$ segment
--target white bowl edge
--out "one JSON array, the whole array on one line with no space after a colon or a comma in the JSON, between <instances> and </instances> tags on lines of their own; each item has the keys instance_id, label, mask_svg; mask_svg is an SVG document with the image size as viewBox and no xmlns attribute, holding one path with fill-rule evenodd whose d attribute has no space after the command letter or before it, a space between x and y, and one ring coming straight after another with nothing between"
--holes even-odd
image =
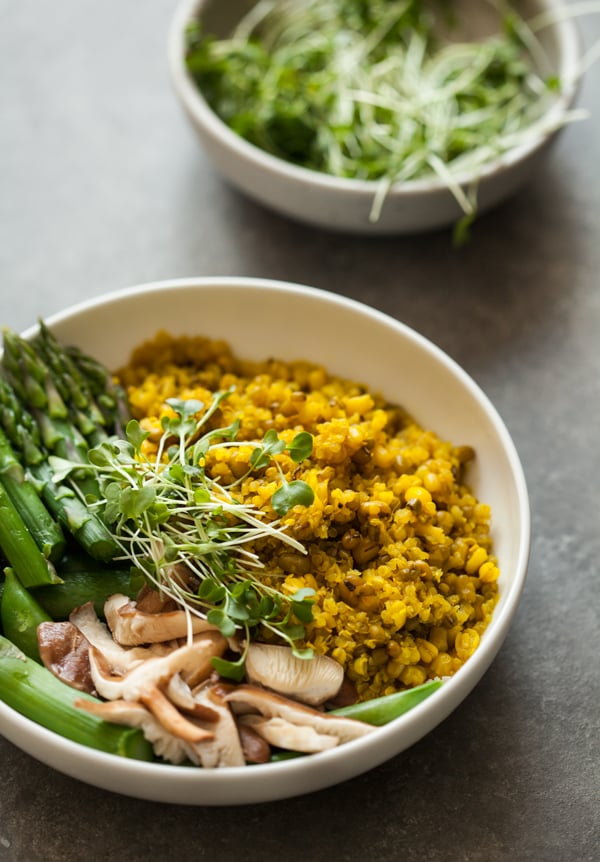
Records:
<instances>
[{"instance_id":1,"label":"white bowl edge","mask_svg":"<svg viewBox=\"0 0 600 862\"><path fill-rule=\"evenodd\" d=\"M322 754L266 765L210 771L144 763L97 752L56 736L0 703L0 731L13 743L56 769L88 783L123 794L164 802L194 805L234 805L269 801L310 792L343 781L374 767L412 745L442 722L474 687L490 665L504 641L516 609L526 578L530 537L530 512L525 476L512 439L498 412L472 378L434 344L402 323L356 301L312 287L262 279L228 277L198 278L155 282L106 294L50 316L46 321L59 337L82 338L81 346L96 356L98 344L108 345L101 326L113 321L110 343L129 338L129 348L152 335L161 324L169 328L169 308L176 307L180 315L194 297L198 309L209 307L209 298L219 306L215 319L205 316L212 326L223 310L232 308L231 295L247 302L249 309L260 296L278 315L290 302L297 311L305 307L305 323L319 310L319 321L325 328L333 322L372 327L374 335L406 342L463 388L466 401L487 424L485 433L496 437L494 443L503 453L503 468L510 474L512 505L506 510L507 524L493 527L494 541L504 542L502 532L515 530L520 539L510 561L511 571L502 570L501 596L490 627L483 636L479 648L461 670L420 706L369 736ZM156 315L140 327L140 337L131 338L131 322L126 313L136 306L143 309L152 306ZM187 316L179 319L180 330L211 335ZM283 336L273 354L288 358L312 358L293 355ZM254 344L254 358L266 355L261 345ZM347 359L338 355L336 373L347 364ZM212 335L227 339L227 326ZM377 375L377 362L368 368L368 375ZM232 339L237 354L247 353ZM115 364L122 364L127 357L122 352ZM318 344L319 325L311 343ZM37 327L32 327L24 335L31 336ZM303 322L295 315L293 323Z\"/></svg>"}]
</instances>

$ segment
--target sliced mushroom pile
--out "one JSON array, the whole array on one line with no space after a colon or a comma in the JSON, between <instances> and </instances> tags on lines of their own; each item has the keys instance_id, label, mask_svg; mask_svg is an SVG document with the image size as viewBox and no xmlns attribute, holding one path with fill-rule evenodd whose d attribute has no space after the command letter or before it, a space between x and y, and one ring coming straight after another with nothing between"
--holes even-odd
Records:
<instances>
[{"instance_id":1,"label":"sliced mushroom pile","mask_svg":"<svg viewBox=\"0 0 600 862\"><path fill-rule=\"evenodd\" d=\"M176 764L188 761L208 769L269 761L272 747L305 753L323 751L372 732L375 728L362 722L325 713L322 705L340 701L346 688L342 668L333 660L320 655L308 660L296 658L289 647L254 643L248 649L245 681L237 684L222 680L213 670L212 659L240 646L226 639L215 627L157 599L157 594L141 594L137 602L119 594L109 598L104 609L106 623L99 619L91 602L73 611L68 622L42 623L38 628L39 653L46 667L74 688L100 697L100 702L78 698L75 705L111 722L141 729L159 757Z\"/></svg>"}]
</instances>

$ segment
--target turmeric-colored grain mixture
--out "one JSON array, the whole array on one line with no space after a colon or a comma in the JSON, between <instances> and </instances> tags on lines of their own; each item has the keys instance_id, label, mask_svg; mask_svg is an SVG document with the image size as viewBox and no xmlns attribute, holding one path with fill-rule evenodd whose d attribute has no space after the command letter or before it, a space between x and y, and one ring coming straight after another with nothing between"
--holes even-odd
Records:
<instances>
[{"instance_id":1,"label":"turmeric-colored grain mixture","mask_svg":"<svg viewBox=\"0 0 600 862\"><path fill-rule=\"evenodd\" d=\"M260 440L273 427L287 443L301 429L314 435L311 457L297 465L285 453L277 457L287 479L303 479L313 488L315 499L309 507L296 506L282 519L287 531L304 545L305 555L271 538L255 546L266 567L260 577L287 594L307 586L317 590L312 622L307 626L307 644L341 662L361 701L455 673L477 647L497 603L499 570L491 549L489 507L476 499L463 478L465 466L475 455L469 446L451 444L421 427L400 407L391 405L359 383L333 377L323 368L305 361L283 362L272 358L258 363L237 358L226 343L202 337L174 338L163 332L134 351L128 366L118 373L128 392L133 414L151 434L145 444L149 455L162 431L159 418L170 411L166 398L195 398L209 404L214 392L235 387L211 419L208 427L221 427L240 419L239 441ZM280 483L275 465L248 475L236 489L236 497L275 518L269 499ZM220 448L210 455L207 472L225 484L247 472L252 447Z\"/></svg>"}]
</instances>

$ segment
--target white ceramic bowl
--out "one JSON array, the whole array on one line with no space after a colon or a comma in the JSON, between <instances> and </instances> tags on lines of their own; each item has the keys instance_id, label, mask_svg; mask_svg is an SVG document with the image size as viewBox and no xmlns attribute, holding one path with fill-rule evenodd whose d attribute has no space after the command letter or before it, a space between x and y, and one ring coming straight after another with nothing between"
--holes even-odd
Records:
<instances>
[{"instance_id":1,"label":"white ceramic bowl","mask_svg":"<svg viewBox=\"0 0 600 862\"><path fill-rule=\"evenodd\" d=\"M439 179L412 180L393 186L384 203L379 220L371 222L369 218L377 186L375 182L338 178L300 167L273 156L244 140L225 125L208 105L185 68L185 27L194 16L200 16L209 31L223 37L228 35L236 21L253 4L251 0L183 0L172 21L168 47L170 75L177 95L210 158L223 177L248 196L282 214L319 227L364 234L409 234L453 225L463 214L453 195ZM546 117L547 126L534 133L523 143L492 161L479 172L478 212L483 213L512 194L531 177L554 138L561 119L575 99L578 79L579 39L573 20L556 12L563 5L557 0L517 0L516 5L526 19L544 10L557 13L557 23L541 32L539 38L552 69L563 83L563 91ZM461 18L465 23L464 37L474 39L497 29L497 20L490 21L490 6L483 0L457 0ZM472 174L456 177L457 184L467 189L475 178Z\"/></svg>"},{"instance_id":2,"label":"white ceramic bowl","mask_svg":"<svg viewBox=\"0 0 600 862\"><path fill-rule=\"evenodd\" d=\"M363 738L317 755L264 765L208 770L145 763L109 755L75 744L42 728L0 703L0 732L23 750L58 770L101 788L162 802L213 805L255 803L302 794L329 786L375 767L415 743L441 722L471 691L491 663L503 642L520 597L527 569L530 535L528 496L519 458L503 421L479 387L453 360L415 331L373 309L334 294L288 283L242 278L201 278L143 285L85 302L46 320L61 342L77 344L112 368L126 362L132 348L162 327L175 334L204 334L229 340L238 356L259 359L274 356L289 360L308 357L338 374L361 381L406 407L420 423L455 443L473 445L478 455L468 478L479 498L493 507L493 539L501 570L499 603L477 651L454 677L414 710Z\"/></svg>"}]
</instances>

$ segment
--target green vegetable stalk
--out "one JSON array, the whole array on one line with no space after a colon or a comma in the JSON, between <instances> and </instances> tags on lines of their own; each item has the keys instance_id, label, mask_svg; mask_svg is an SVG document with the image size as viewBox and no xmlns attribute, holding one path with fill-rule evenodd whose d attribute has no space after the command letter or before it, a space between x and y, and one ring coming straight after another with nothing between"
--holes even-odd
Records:
<instances>
[{"instance_id":1,"label":"green vegetable stalk","mask_svg":"<svg viewBox=\"0 0 600 862\"><path fill-rule=\"evenodd\" d=\"M97 388L97 379L98 373L92 359L88 361L88 367L94 368L95 372L94 380L90 380L78 365L73 356L68 353L44 323L40 321L40 332L33 342L33 348L45 365L59 394L67 408L69 420L81 433L89 446L96 446L114 432L118 406L115 398L111 403L112 411L108 409L106 397L102 398L102 407L98 402L92 387ZM109 388L108 380L105 380L104 396ZM109 378L108 372L104 370L105 378Z\"/></svg>"},{"instance_id":2,"label":"green vegetable stalk","mask_svg":"<svg viewBox=\"0 0 600 862\"><path fill-rule=\"evenodd\" d=\"M49 369L33 345L10 330L4 330L4 350L2 358L3 371L9 383L22 403L36 420L45 450L61 457L77 459L85 459L88 447L87 440L69 415L69 410ZM83 493L98 493L95 484L88 476L80 487ZM68 396L74 398L72 392Z\"/></svg>"},{"instance_id":3,"label":"green vegetable stalk","mask_svg":"<svg viewBox=\"0 0 600 862\"><path fill-rule=\"evenodd\" d=\"M145 582L143 576L138 569L103 567L92 559L67 557L56 567L63 583L47 586L37 587L31 592L35 599L54 620L66 620L73 609L89 602L93 602L97 615L102 618L104 613L104 605L109 596L119 593L134 599Z\"/></svg>"},{"instance_id":4,"label":"green vegetable stalk","mask_svg":"<svg viewBox=\"0 0 600 862\"><path fill-rule=\"evenodd\" d=\"M85 461L87 457L87 443L81 432L68 421L68 411L48 372L29 345L13 333L4 331L5 350L2 359L2 374L0 378L0 424L49 511L61 525L96 560L109 561L116 555L118 548L110 532L102 521L88 506L84 499L87 493L98 496L97 486L90 476L80 480L74 475L66 482L56 482L47 460L50 453L73 456Z\"/></svg>"},{"instance_id":5,"label":"green vegetable stalk","mask_svg":"<svg viewBox=\"0 0 600 862\"><path fill-rule=\"evenodd\" d=\"M86 504L66 482L55 482L53 471L48 462L44 462L30 468L30 472L40 486L43 499L49 509L66 530L93 559L109 563L115 556L118 549L110 532L104 523Z\"/></svg>"},{"instance_id":6,"label":"green vegetable stalk","mask_svg":"<svg viewBox=\"0 0 600 862\"><path fill-rule=\"evenodd\" d=\"M5 637L0 637L0 699L13 709L29 719L66 738L83 745L108 753L146 761L154 760L152 747L140 730L122 727L105 721L73 706L73 701L82 698L95 701L93 697L76 690L58 680L51 672L28 657Z\"/></svg>"},{"instance_id":7,"label":"green vegetable stalk","mask_svg":"<svg viewBox=\"0 0 600 862\"><path fill-rule=\"evenodd\" d=\"M51 617L21 583L17 576L11 568L6 568L4 572L5 578L0 604L0 616L3 634L16 646L24 652L31 659L40 660L39 648L37 636L37 628L40 623L51 621Z\"/></svg>"},{"instance_id":8,"label":"green vegetable stalk","mask_svg":"<svg viewBox=\"0 0 600 862\"><path fill-rule=\"evenodd\" d=\"M74 346L68 346L63 349L82 376L88 389L104 417L104 424L109 434L114 434L125 437L125 428L131 416L126 392L113 378L104 365Z\"/></svg>"},{"instance_id":9,"label":"green vegetable stalk","mask_svg":"<svg viewBox=\"0 0 600 862\"><path fill-rule=\"evenodd\" d=\"M38 465L45 460L39 430L32 416L26 411L13 390L4 376L0 372L0 424L15 453L20 453L20 461L24 466Z\"/></svg>"},{"instance_id":10,"label":"green vegetable stalk","mask_svg":"<svg viewBox=\"0 0 600 862\"><path fill-rule=\"evenodd\" d=\"M65 539L61 527L51 515L41 499L35 486L26 478L24 470L5 434L0 429L0 481L43 555L54 563L58 562L65 550Z\"/></svg>"},{"instance_id":11,"label":"green vegetable stalk","mask_svg":"<svg viewBox=\"0 0 600 862\"><path fill-rule=\"evenodd\" d=\"M0 548L9 563L17 573L22 583L28 587L36 585L55 583L58 579L52 565L43 555L5 489L4 485L0 482Z\"/></svg>"}]
</instances>

